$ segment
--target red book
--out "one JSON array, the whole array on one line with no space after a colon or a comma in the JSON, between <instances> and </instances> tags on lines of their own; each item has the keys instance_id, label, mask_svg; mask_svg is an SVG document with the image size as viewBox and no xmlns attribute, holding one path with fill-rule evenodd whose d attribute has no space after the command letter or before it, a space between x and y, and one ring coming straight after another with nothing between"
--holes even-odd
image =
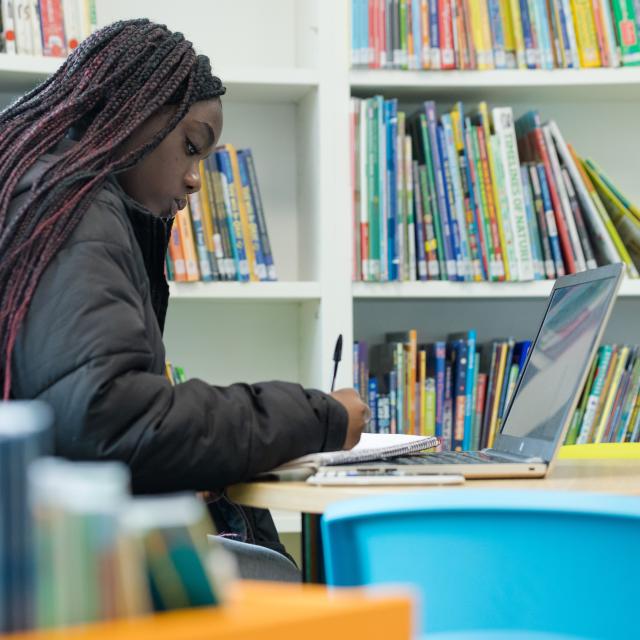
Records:
<instances>
[{"instance_id":1,"label":"red book","mask_svg":"<svg viewBox=\"0 0 640 640\"><path fill-rule=\"evenodd\" d=\"M561 203L557 189L541 126L540 115L536 112L532 112L531 129L529 133L531 137L531 143L544 167L556 220L556 224L566 269L567 273L571 274L576 273L576 269L575 260L567 227L565 222Z\"/></svg>"},{"instance_id":2,"label":"red book","mask_svg":"<svg viewBox=\"0 0 640 640\"><path fill-rule=\"evenodd\" d=\"M62 57L66 56L67 52L65 44L65 37L62 6L62 0L40 0L39 5L42 34L43 56Z\"/></svg>"},{"instance_id":3,"label":"red book","mask_svg":"<svg viewBox=\"0 0 640 640\"><path fill-rule=\"evenodd\" d=\"M604 17L601 5L602 0L592 0L593 15L597 39L601 60L601 66L606 67L611 66L611 62L609 59L609 54L606 42L604 30L605 28Z\"/></svg>"},{"instance_id":4,"label":"red book","mask_svg":"<svg viewBox=\"0 0 640 640\"><path fill-rule=\"evenodd\" d=\"M440 36L441 60L441 69L446 70L455 69L455 54L454 47L453 30L451 0L438 0L438 28Z\"/></svg>"}]
</instances>

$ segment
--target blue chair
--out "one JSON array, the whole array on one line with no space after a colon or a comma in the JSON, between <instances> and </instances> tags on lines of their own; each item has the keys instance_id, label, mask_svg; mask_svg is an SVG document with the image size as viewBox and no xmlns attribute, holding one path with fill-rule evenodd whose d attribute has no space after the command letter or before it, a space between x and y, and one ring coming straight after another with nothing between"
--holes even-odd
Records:
<instances>
[{"instance_id":1,"label":"blue chair","mask_svg":"<svg viewBox=\"0 0 640 640\"><path fill-rule=\"evenodd\" d=\"M640 619L635 609L637 586L640 576L640 498L570 492L465 489L391 493L336 503L327 509L321 523L327 584L337 586L371 585L385 583L406 583L416 586L421 603L422 632L464 637L464 632L473 632L484 638L495 632L497 637L527 637L527 633L588 638L640 638Z\"/></svg>"}]
</instances>

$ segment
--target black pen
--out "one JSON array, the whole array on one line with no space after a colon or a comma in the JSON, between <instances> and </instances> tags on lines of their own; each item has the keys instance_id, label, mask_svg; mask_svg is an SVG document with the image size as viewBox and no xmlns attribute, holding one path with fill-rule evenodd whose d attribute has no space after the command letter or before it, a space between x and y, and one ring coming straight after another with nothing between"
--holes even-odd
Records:
<instances>
[{"instance_id":1,"label":"black pen","mask_svg":"<svg viewBox=\"0 0 640 640\"><path fill-rule=\"evenodd\" d=\"M333 376L331 384L331 392L335 391L334 390L336 377L339 363L341 359L342 349L342 343L343 339L342 334L339 334L336 343L334 350L333 358L334 364Z\"/></svg>"}]
</instances>

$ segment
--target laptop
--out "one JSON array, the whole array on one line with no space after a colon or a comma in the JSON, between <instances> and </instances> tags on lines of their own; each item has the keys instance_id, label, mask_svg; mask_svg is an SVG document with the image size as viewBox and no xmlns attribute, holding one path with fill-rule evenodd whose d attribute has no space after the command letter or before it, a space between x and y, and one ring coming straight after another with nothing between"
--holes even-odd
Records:
<instances>
[{"instance_id":1,"label":"laptop","mask_svg":"<svg viewBox=\"0 0 640 640\"><path fill-rule=\"evenodd\" d=\"M623 271L623 264L615 264L557 279L549 298L547 308L504 417L500 431L491 447L479 451L426 453L354 465L353 469L363 473L380 473L423 474L428 473L461 474L468 478L529 477L543 477L547 474L564 439L614 304Z\"/></svg>"}]
</instances>

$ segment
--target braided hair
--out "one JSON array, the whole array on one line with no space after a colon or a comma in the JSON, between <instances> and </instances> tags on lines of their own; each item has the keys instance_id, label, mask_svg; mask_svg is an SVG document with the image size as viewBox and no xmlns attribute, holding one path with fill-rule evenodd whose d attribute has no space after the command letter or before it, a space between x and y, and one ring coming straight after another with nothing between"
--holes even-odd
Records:
<instances>
[{"instance_id":1,"label":"braided hair","mask_svg":"<svg viewBox=\"0 0 640 640\"><path fill-rule=\"evenodd\" d=\"M193 45L180 34L144 19L117 22L95 32L74 51L55 74L0 113L0 380L3 400L9 398L11 382L11 358L18 332L39 281L51 261L73 232L109 175L131 168L160 144L176 126L195 102L221 96L226 92L219 78L213 76L208 58L194 53ZM18 182L43 153L55 146L78 123L86 124L82 145L74 145L34 181L24 203L9 219L9 205ZM136 128L166 105L173 105L172 114L164 128L144 144L123 154L117 150Z\"/></svg>"}]
</instances>

